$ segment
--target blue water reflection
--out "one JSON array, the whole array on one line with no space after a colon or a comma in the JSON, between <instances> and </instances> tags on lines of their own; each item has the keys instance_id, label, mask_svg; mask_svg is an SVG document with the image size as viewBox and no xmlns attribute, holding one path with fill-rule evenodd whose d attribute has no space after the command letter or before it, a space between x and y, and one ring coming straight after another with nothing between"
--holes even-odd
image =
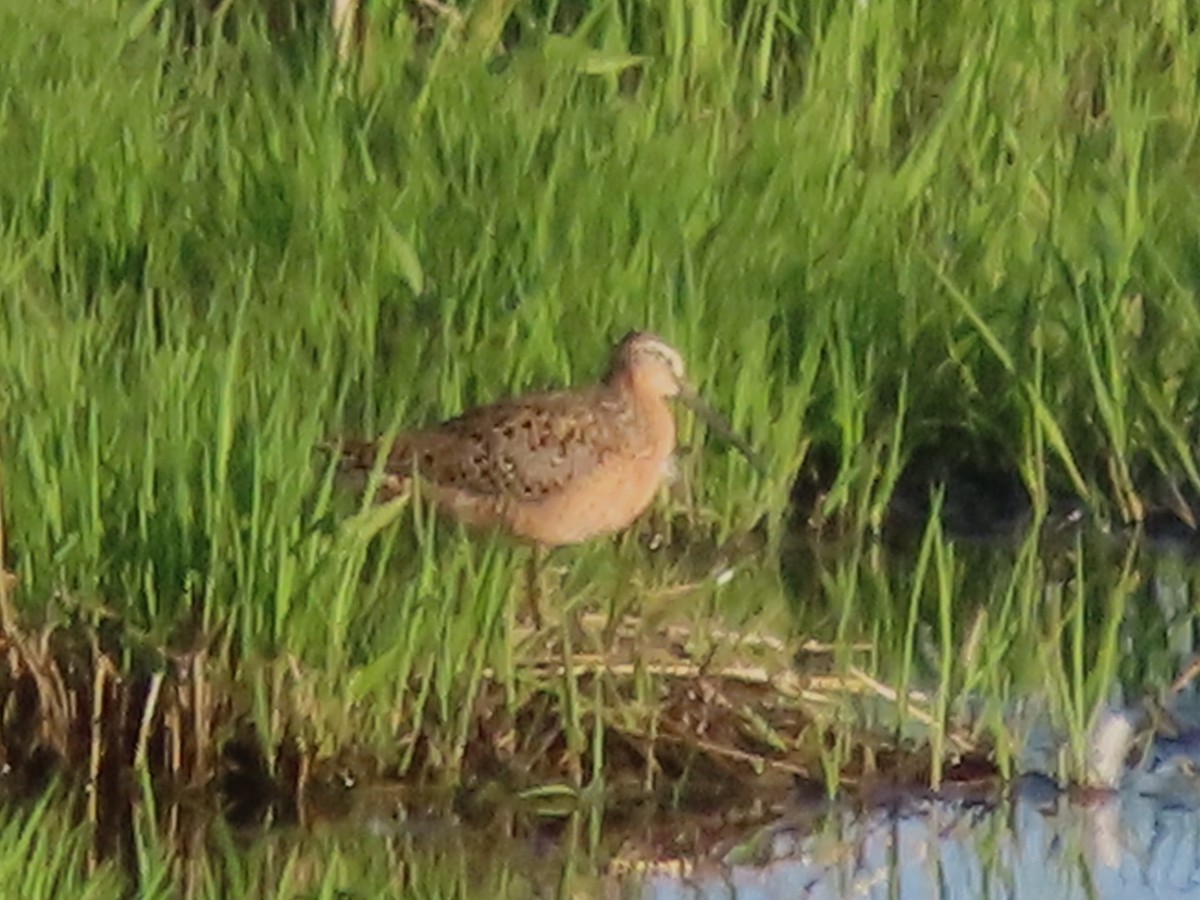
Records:
<instances>
[{"instance_id":1,"label":"blue water reflection","mask_svg":"<svg viewBox=\"0 0 1200 900\"><path fill-rule=\"evenodd\" d=\"M736 898L746 900L787 897L824 898L1062 898L1200 898L1200 815L1186 791L1177 803L1165 795L1145 796L1134 786L1113 795L1088 801L1073 800L1041 783L1029 782L1006 804L986 807L976 803L937 801L910 804L906 809L835 815L821 832L804 834L783 822L758 837L759 850L753 863L720 862L700 866L686 876L666 872L646 877L633 892L647 898Z\"/></svg>"}]
</instances>

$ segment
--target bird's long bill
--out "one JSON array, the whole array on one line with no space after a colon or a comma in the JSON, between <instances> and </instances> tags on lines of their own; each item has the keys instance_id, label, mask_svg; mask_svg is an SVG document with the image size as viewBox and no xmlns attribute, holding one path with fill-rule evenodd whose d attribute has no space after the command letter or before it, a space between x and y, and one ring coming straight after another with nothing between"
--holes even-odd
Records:
<instances>
[{"instance_id":1,"label":"bird's long bill","mask_svg":"<svg viewBox=\"0 0 1200 900\"><path fill-rule=\"evenodd\" d=\"M740 434L735 431L727 420L717 411L710 406L691 387L683 387L678 395L680 400L704 420L718 434L738 450L763 477L768 473L761 457Z\"/></svg>"}]
</instances>

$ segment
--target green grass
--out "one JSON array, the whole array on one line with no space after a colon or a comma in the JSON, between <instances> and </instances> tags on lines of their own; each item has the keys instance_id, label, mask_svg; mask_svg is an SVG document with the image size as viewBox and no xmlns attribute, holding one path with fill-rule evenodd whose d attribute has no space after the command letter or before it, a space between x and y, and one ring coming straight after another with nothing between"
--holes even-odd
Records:
<instances>
[{"instance_id":1,"label":"green grass","mask_svg":"<svg viewBox=\"0 0 1200 900\"><path fill-rule=\"evenodd\" d=\"M1007 760L1003 705L1051 678L1051 703L1078 738L1113 680L1128 582L1093 578L1077 555L1075 576L1055 583L1030 549L970 607L962 551L931 531L916 572L882 572L869 540L904 463L954 430L990 444L1020 473L1041 510L1056 491L1075 491L1113 520L1140 515L1150 475L1196 489L1198 221L1197 38L1184 4L823 2L515 4L506 52L492 52L484 25L425 29L380 3L361 70L338 72L327 37L269 31L252 17L187 17L182 3L0 2L0 456L10 565L22 578L17 600L31 620L121 626L121 667L168 669L172 655L209 640L213 670L270 745L296 731L320 754L353 742L384 750L403 772L420 760L408 737L419 724L433 736L420 758L454 779L473 731L472 707L491 666L515 704L530 691L508 623L524 557L499 539L470 540L410 509L383 528L332 489L328 464L313 448L331 433L384 433L517 390L596 377L612 342L630 328L655 328L681 348L702 390L766 456L767 478L685 417L687 497L672 506L693 535L727 537L767 522L766 570L686 600L689 616L778 621L785 593L770 568L787 520L789 489L811 446L830 449L838 465L823 511L845 523L855 552L826 566L789 628L826 639L874 641L870 670L905 684L936 680L934 744L963 696L984 697L983 723ZM601 608L627 593L643 599L690 576L631 541L565 550L562 602ZM598 697L560 685L574 751L591 745ZM918 659L928 630L933 661Z\"/></svg>"},{"instance_id":2,"label":"green grass","mask_svg":"<svg viewBox=\"0 0 1200 900\"><path fill-rule=\"evenodd\" d=\"M27 808L13 809L14 804L6 804L3 823L0 827L0 845L6 852L5 863L0 866L0 884L7 895L33 897L73 896L91 898L117 897L121 895L122 879L115 867L108 863L97 865L90 860L91 836L87 826L75 821L66 791L55 789L47 792Z\"/></svg>"},{"instance_id":3,"label":"green grass","mask_svg":"<svg viewBox=\"0 0 1200 900\"><path fill-rule=\"evenodd\" d=\"M135 884L137 897L153 898L230 896L338 898L350 893L384 897L468 898L485 888L498 896L527 895L537 886L551 884L558 873L579 883L596 880L593 866L563 864L573 854L584 858L598 848L588 844L583 816L562 829L561 854L543 861L521 840L458 830L437 821L390 822L395 808L337 823L323 822L305 830L294 827L273 830L233 827L218 816L186 807L169 811L155 808L152 791L143 791L143 802L129 813L127 859L96 862L93 857L94 829L72 820L67 792L54 788L28 808L6 811L0 839L6 862L0 866L0 883L10 896L37 897L123 898ZM510 851L507 856L495 852L498 846Z\"/></svg>"}]
</instances>

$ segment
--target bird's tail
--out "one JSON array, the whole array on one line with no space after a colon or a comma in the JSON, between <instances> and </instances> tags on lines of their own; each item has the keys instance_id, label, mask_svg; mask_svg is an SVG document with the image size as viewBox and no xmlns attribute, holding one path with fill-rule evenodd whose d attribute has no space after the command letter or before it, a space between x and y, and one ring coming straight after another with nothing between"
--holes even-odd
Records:
<instances>
[{"instance_id":1,"label":"bird's tail","mask_svg":"<svg viewBox=\"0 0 1200 900\"><path fill-rule=\"evenodd\" d=\"M316 446L317 451L336 461L336 481L342 486L354 491L364 491L370 482L382 449L379 442L352 438L339 438L319 442ZM405 492L409 479L403 474L392 470L390 459L385 459L376 491L376 501L380 502L391 499Z\"/></svg>"},{"instance_id":2,"label":"bird's tail","mask_svg":"<svg viewBox=\"0 0 1200 900\"><path fill-rule=\"evenodd\" d=\"M374 466L379 447L376 442L358 439L339 438L320 441L314 449L326 457L336 459L339 471L348 472L364 469L369 472Z\"/></svg>"}]
</instances>

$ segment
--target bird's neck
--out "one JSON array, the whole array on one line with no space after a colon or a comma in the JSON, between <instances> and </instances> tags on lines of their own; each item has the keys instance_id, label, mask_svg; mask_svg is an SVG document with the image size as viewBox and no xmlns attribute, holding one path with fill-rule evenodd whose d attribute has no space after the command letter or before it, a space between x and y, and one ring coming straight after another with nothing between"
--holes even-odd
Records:
<instances>
[{"instance_id":1,"label":"bird's neck","mask_svg":"<svg viewBox=\"0 0 1200 900\"><path fill-rule=\"evenodd\" d=\"M666 458L674 451L676 438L676 425L674 412L667 398L641 390L627 381L613 386L618 391L636 423L636 427L642 438L643 445L649 454Z\"/></svg>"}]
</instances>

